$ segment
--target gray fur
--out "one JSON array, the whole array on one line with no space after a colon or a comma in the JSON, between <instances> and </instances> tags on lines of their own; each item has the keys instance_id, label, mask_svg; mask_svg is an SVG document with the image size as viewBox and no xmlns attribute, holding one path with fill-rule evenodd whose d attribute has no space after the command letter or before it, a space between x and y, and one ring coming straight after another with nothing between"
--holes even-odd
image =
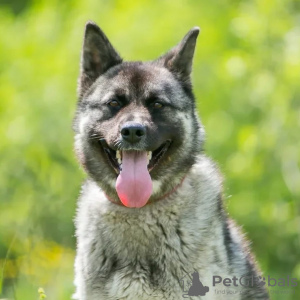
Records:
<instances>
[{"instance_id":1,"label":"gray fur","mask_svg":"<svg viewBox=\"0 0 300 300\"><path fill-rule=\"evenodd\" d=\"M246 274L259 274L246 242L233 221L229 219L222 203L222 180L217 168L203 153L204 130L197 116L190 78L193 55L199 29L193 28L177 46L153 62L123 62L102 31L94 23L88 23L85 36L82 60L82 69L79 81L79 103L74 123L75 137L75 148L80 162L88 174L88 178L83 186L78 205L76 221L77 251L75 266L75 278L76 292L74 299L84 300L119 299L182 299L183 292L179 280L187 274L198 270L202 282L211 290L203 299L229 299L227 295L216 295L212 283L212 275L219 275L225 277L240 277ZM150 173L154 186L153 193L147 205L141 208L129 208L122 206L115 190L116 173L98 143L103 138L112 150L156 150L165 140L172 140L171 145L163 157ZM120 126L129 121L139 122L147 127L147 135L135 145L131 145L120 139ZM265 288L238 288L243 293L230 296L230 299L269 299ZM107 106L108 99L118 99L122 104L120 109L116 111ZM157 98L165 104L161 111L154 111L151 105ZM86 56L85 51L95 53Z\"/></svg>"}]
</instances>

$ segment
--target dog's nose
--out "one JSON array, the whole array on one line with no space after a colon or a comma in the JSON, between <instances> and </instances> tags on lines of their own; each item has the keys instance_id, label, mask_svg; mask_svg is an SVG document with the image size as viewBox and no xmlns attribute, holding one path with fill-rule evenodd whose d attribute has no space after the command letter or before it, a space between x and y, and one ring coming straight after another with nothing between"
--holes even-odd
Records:
<instances>
[{"instance_id":1,"label":"dog's nose","mask_svg":"<svg viewBox=\"0 0 300 300\"><path fill-rule=\"evenodd\" d=\"M127 122L122 126L121 130L121 134L124 140L131 143L135 143L139 142L146 133L146 127L139 123Z\"/></svg>"}]
</instances>

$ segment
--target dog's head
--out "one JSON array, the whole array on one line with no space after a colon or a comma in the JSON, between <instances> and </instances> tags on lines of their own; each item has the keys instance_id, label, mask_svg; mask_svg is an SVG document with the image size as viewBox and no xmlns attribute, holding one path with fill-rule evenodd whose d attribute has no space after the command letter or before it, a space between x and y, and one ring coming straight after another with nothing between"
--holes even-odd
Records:
<instances>
[{"instance_id":1,"label":"dog's head","mask_svg":"<svg viewBox=\"0 0 300 300\"><path fill-rule=\"evenodd\" d=\"M141 207L162 197L180 183L195 161L197 155L201 149L204 133L196 114L195 105L190 76L196 41L199 31L196 27L190 30L180 43L164 55L153 61L147 62L124 62L108 40L106 36L96 24L89 22L86 26L82 53L81 70L78 86L79 99L77 112L74 123L75 136L75 149L81 163L89 175L104 191L112 201L120 202L129 207Z\"/></svg>"}]
</instances>

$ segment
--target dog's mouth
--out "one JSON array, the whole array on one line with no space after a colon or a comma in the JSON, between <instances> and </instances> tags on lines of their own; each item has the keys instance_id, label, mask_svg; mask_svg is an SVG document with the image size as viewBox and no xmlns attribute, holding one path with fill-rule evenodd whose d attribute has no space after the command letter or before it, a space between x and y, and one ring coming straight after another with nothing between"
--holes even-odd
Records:
<instances>
[{"instance_id":1,"label":"dog's mouth","mask_svg":"<svg viewBox=\"0 0 300 300\"><path fill-rule=\"evenodd\" d=\"M153 188L152 179L150 173L158 164L165 155L170 146L171 142L169 140L164 143L154 151L146 151L128 150L116 151L109 147L105 140L100 140L100 144L105 153L111 165L118 175L115 184L116 191L121 202L128 207L140 208L147 204L148 201L152 194Z\"/></svg>"},{"instance_id":2,"label":"dog's mouth","mask_svg":"<svg viewBox=\"0 0 300 300\"><path fill-rule=\"evenodd\" d=\"M118 175L122 170L123 158L126 154L135 152L138 153L142 154L143 152L146 153L147 157L147 168L150 173L156 166L157 166L159 162L165 155L171 144L171 143L170 139L165 142L155 150L153 151L148 151L128 150L124 150L122 151L118 150L116 151L109 147L105 139L100 139L99 142L107 157L109 162L114 170Z\"/></svg>"}]
</instances>

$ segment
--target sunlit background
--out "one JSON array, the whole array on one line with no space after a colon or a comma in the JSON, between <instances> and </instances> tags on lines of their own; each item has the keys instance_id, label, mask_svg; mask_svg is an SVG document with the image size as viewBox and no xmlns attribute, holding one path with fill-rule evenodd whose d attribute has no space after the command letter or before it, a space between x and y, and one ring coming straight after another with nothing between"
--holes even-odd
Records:
<instances>
[{"instance_id":1,"label":"sunlit background","mask_svg":"<svg viewBox=\"0 0 300 300\"><path fill-rule=\"evenodd\" d=\"M0 6L0 215L0 298L23 300L39 299L38 288L43 287L49 300L68 300L73 292L73 265L75 246L73 219L81 183L85 176L77 164L73 150L73 135L71 127L76 101L76 84L79 67L80 52L85 22L90 19L98 23L124 58L128 60L149 60L157 57L177 43L191 27L197 25L201 27L194 63L193 80L199 111L207 133L206 151L216 161L225 177L224 192L228 209L247 234L264 274L277 278L292 276L298 279L298 285L293 294L273 295L273 299L300 299L300 143L300 2L296 0L264 0L248 1L210 0L162 1L48 0L37 1L2 0Z\"/></svg>"}]
</instances>

